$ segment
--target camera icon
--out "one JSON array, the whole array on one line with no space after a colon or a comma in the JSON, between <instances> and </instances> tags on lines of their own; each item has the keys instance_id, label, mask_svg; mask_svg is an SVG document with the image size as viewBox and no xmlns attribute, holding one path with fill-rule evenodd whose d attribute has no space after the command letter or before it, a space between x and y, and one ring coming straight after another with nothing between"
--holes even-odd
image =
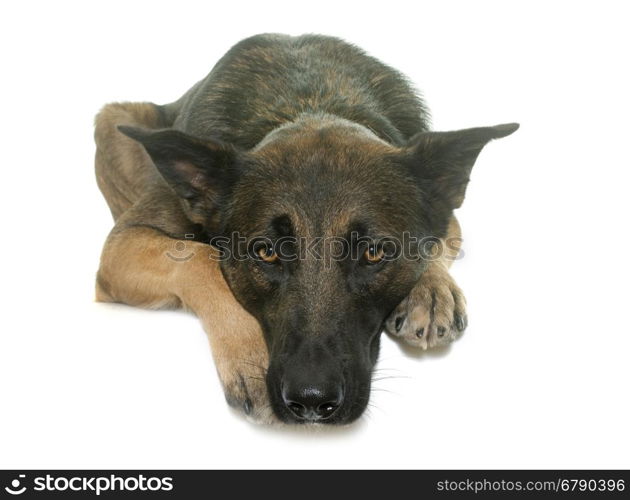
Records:
<instances>
[{"instance_id":1,"label":"camera icon","mask_svg":"<svg viewBox=\"0 0 630 500\"><path fill-rule=\"evenodd\" d=\"M195 254L187 248L185 241L179 239L174 245L174 252L168 251L165 253L168 258L176 262L185 262L191 259ZM185 237L186 240L190 240L194 239L195 235L193 234L186 234Z\"/></svg>"},{"instance_id":2,"label":"camera icon","mask_svg":"<svg viewBox=\"0 0 630 500\"><path fill-rule=\"evenodd\" d=\"M9 487L5 487L5 491L10 494L13 495L19 495L25 492L27 488L24 485L21 489L20 487L21 483L20 480L25 478L25 474L20 474L17 479L13 479L11 482L11 486Z\"/></svg>"}]
</instances>

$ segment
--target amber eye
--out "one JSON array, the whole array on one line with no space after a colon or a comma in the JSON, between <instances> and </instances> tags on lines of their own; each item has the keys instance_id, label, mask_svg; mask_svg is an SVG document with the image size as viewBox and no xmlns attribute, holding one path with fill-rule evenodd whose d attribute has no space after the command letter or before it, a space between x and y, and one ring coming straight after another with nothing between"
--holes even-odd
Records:
<instances>
[{"instance_id":1,"label":"amber eye","mask_svg":"<svg viewBox=\"0 0 630 500\"><path fill-rule=\"evenodd\" d=\"M278 256L271 245L264 245L259 247L256 252L260 259L267 263L273 263L278 260Z\"/></svg>"},{"instance_id":2,"label":"amber eye","mask_svg":"<svg viewBox=\"0 0 630 500\"><path fill-rule=\"evenodd\" d=\"M366 249L364 254L364 258L368 264L376 264L382 261L385 255L384 249L380 246L373 244Z\"/></svg>"}]
</instances>

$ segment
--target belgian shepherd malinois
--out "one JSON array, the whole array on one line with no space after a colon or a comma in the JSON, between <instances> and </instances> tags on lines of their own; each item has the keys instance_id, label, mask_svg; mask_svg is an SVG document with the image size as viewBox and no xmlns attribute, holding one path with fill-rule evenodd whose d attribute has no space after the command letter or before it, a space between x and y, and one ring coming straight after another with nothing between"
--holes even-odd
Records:
<instances>
[{"instance_id":1,"label":"belgian shepherd malinois","mask_svg":"<svg viewBox=\"0 0 630 500\"><path fill-rule=\"evenodd\" d=\"M96 286L96 299L152 308L185 307L199 316L208 335L227 401L256 420L295 423L348 423L359 417L366 407L382 331L424 349L456 340L466 328L465 298L447 270L458 251L459 226L452 212L462 204L471 169L481 150L490 140L514 133L517 123L447 132L429 131L427 107L401 74L340 39L311 35L296 37L265 33L237 43L200 82L173 104L117 103L106 105L96 117L96 176L116 223L104 246Z\"/></svg>"}]
</instances>

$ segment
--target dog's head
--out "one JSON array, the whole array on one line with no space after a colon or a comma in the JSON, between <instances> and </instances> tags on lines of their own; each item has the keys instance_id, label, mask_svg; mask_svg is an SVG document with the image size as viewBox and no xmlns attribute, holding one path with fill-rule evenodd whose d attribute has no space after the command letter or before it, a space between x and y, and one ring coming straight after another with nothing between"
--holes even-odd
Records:
<instances>
[{"instance_id":1,"label":"dog's head","mask_svg":"<svg viewBox=\"0 0 630 500\"><path fill-rule=\"evenodd\" d=\"M228 144L198 139L174 130L148 131L121 126L121 131L144 145L161 174L179 196L190 219L203 225L223 252L222 271L238 301L260 321L271 356L266 381L274 413L285 422L347 423L359 417L368 403L372 371L377 359L383 320L409 293L426 265L426 239L444 237L453 210L461 205L472 166L484 145L492 139L507 136L519 127L513 124L446 132L418 133L403 147L393 147L363 127L336 117L306 118L273 131L251 151L238 151Z\"/></svg>"}]
</instances>

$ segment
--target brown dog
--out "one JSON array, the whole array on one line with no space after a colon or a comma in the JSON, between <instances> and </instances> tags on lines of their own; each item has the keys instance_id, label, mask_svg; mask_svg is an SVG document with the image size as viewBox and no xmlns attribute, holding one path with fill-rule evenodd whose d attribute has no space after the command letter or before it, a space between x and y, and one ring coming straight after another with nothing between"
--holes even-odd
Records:
<instances>
[{"instance_id":1,"label":"brown dog","mask_svg":"<svg viewBox=\"0 0 630 500\"><path fill-rule=\"evenodd\" d=\"M151 103L120 103L107 105L96 117L96 168L98 184L117 222L105 244L97 277L97 299L151 308L185 307L199 316L207 333L228 402L262 421L346 423L360 416L367 402L382 329L412 345L425 348L456 340L466 328L465 298L447 271L458 251L459 227L451 212L462 204L470 170L483 146L492 139L512 134L519 126L512 124L443 133L428 132L424 103L399 73L337 38L315 36L258 35L235 45L207 76L176 102L162 107ZM400 243L407 238L431 244L405 247ZM342 251L333 253L331 241Z\"/></svg>"}]
</instances>

